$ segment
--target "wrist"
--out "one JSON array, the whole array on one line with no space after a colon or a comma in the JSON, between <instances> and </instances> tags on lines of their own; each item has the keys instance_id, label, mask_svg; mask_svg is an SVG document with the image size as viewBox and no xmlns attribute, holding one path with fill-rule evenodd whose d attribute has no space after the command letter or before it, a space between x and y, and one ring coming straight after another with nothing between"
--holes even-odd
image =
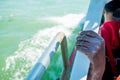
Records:
<instances>
[{"instance_id":1,"label":"wrist","mask_svg":"<svg viewBox=\"0 0 120 80\"><path fill-rule=\"evenodd\" d=\"M102 80L102 77L104 72L104 68L101 68L101 66L96 66L94 65L93 67L93 64L90 64L89 71L87 78L87 80Z\"/></svg>"},{"instance_id":2,"label":"wrist","mask_svg":"<svg viewBox=\"0 0 120 80\"><path fill-rule=\"evenodd\" d=\"M99 72L95 71L93 71L87 76L87 80L102 80L102 76L100 72L98 71Z\"/></svg>"}]
</instances>

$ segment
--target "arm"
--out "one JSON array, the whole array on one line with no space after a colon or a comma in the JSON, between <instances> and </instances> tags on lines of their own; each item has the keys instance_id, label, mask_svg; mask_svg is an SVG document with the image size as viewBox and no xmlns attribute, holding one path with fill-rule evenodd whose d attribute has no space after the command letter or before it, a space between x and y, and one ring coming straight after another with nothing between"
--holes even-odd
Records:
<instances>
[{"instance_id":1,"label":"arm","mask_svg":"<svg viewBox=\"0 0 120 80\"><path fill-rule=\"evenodd\" d=\"M82 32L78 35L77 40L76 46L77 50L81 51L89 58L90 62L90 66L88 74L87 80L102 80L103 72L104 74L105 64L105 44L103 38L102 38L96 33L92 31L84 31Z\"/></svg>"}]
</instances>

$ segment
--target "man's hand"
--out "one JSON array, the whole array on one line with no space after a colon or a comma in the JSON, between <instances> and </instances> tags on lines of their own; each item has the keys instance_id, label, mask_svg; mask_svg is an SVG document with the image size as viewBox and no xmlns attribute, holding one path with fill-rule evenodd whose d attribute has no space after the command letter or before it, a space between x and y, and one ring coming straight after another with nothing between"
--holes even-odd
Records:
<instances>
[{"instance_id":1,"label":"man's hand","mask_svg":"<svg viewBox=\"0 0 120 80\"><path fill-rule=\"evenodd\" d=\"M77 50L81 51L82 52L89 58L90 62L90 66L88 75L87 80L102 80L103 72L104 74L105 64L105 44L103 38L101 37L96 33L92 31L84 31L80 33L77 38L76 46Z\"/></svg>"}]
</instances>

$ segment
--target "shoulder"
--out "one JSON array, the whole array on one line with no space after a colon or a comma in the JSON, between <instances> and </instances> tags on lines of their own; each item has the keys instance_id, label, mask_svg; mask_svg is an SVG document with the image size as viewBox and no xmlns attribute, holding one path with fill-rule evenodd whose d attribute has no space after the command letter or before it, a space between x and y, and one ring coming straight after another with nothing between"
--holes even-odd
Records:
<instances>
[{"instance_id":1,"label":"shoulder","mask_svg":"<svg viewBox=\"0 0 120 80\"><path fill-rule=\"evenodd\" d=\"M112 21L108 22L102 23L104 24L100 27L103 28L111 28L117 25L119 25L120 27L120 21Z\"/></svg>"},{"instance_id":2,"label":"shoulder","mask_svg":"<svg viewBox=\"0 0 120 80\"><path fill-rule=\"evenodd\" d=\"M112 30L112 27L114 27L114 22L112 21L110 22L106 22L102 24L104 25L101 25L100 30L101 34L103 35L107 34L105 35L110 34L111 34Z\"/></svg>"},{"instance_id":3,"label":"shoulder","mask_svg":"<svg viewBox=\"0 0 120 80\"><path fill-rule=\"evenodd\" d=\"M114 24L111 22L104 22L101 26L101 30L103 30L110 29L108 28Z\"/></svg>"}]
</instances>

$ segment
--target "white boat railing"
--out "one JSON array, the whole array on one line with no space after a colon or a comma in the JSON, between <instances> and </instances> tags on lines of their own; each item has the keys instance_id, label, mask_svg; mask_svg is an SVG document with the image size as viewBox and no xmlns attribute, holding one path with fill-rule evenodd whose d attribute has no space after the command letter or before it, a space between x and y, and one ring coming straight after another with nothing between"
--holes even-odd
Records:
<instances>
[{"instance_id":1,"label":"white boat railing","mask_svg":"<svg viewBox=\"0 0 120 80\"><path fill-rule=\"evenodd\" d=\"M27 77L26 80L40 80L42 77L44 73L48 67L49 63L50 65L51 60L53 57L59 46L60 45L61 45L62 55L64 68L63 73L61 77L61 80L80 80L85 76L87 75L90 62L82 52L78 51L76 53L75 59L72 68L71 73L70 70L69 61L68 57L67 42L66 37L64 33L61 32L59 33L54 37L52 41L43 54L37 62L33 68L30 73ZM92 30L96 32L98 32L98 31L100 24L101 19L104 6L106 1L111 1L109 0L91 0L90 3L86 18L86 20L84 22L84 26L83 30ZM83 69L85 70L83 71L81 67L82 67L82 66L86 68L87 69ZM86 64L84 64L80 63L80 61L81 61ZM84 72L84 74L80 75L80 73L83 73Z\"/></svg>"},{"instance_id":2,"label":"white boat railing","mask_svg":"<svg viewBox=\"0 0 120 80\"><path fill-rule=\"evenodd\" d=\"M41 56L31 71L27 77L26 80L41 80L42 77L44 73L48 67L52 59L55 54L55 53L57 50L60 44L61 46L62 56L64 69L63 72L62 77L61 75L61 80L69 80L70 76L70 69L68 56L67 43L66 37L64 33L60 32L53 38L53 40L52 41L46 49L45 52L43 52L42 56Z\"/></svg>"},{"instance_id":3,"label":"white boat railing","mask_svg":"<svg viewBox=\"0 0 120 80\"><path fill-rule=\"evenodd\" d=\"M85 19L83 29L83 31L90 30L94 31L94 32L98 33L99 27L100 25L103 12L104 6L106 2L107 1L109 0L90 0L89 8L88 9ZM83 77L87 77L87 75L89 70L90 60L86 57L88 56L85 56L82 52L77 50L76 53L74 61L71 72L70 79L71 80L87 80Z\"/></svg>"}]
</instances>

